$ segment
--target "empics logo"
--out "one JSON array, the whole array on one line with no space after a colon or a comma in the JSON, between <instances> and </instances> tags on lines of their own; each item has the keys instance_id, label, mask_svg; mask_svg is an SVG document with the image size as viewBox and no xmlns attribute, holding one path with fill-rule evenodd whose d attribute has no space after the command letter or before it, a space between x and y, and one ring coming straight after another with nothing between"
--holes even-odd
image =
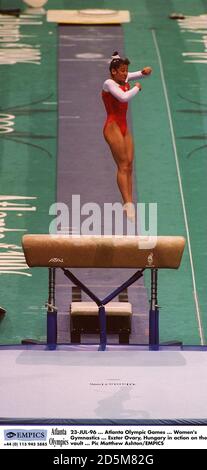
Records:
<instances>
[{"instance_id":1,"label":"empics logo","mask_svg":"<svg viewBox=\"0 0 207 470\"><path fill-rule=\"evenodd\" d=\"M10 432L12 431L8 432L7 431L6 436L8 439L13 439L11 438L16 437L16 433L14 432Z\"/></svg>"},{"instance_id":2,"label":"empics logo","mask_svg":"<svg viewBox=\"0 0 207 470\"><path fill-rule=\"evenodd\" d=\"M40 441L45 441L47 438L47 430L41 429L7 429L5 430L4 431L4 438L6 441L11 440L33 441L37 441L36 440Z\"/></svg>"}]
</instances>

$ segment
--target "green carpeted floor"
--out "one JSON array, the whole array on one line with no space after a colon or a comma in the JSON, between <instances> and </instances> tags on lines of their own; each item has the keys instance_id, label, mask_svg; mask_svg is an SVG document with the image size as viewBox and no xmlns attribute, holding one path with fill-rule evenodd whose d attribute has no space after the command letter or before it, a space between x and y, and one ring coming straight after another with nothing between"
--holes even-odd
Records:
<instances>
[{"instance_id":1,"label":"green carpeted floor","mask_svg":"<svg viewBox=\"0 0 207 470\"><path fill-rule=\"evenodd\" d=\"M34 336L40 339L45 337L45 310L44 306L47 289L47 273L42 270L28 270L22 257L21 238L26 231L30 233L48 232L49 219L48 210L51 203L55 201L56 169L56 139L57 135L56 88L56 27L46 23L45 15L40 13L31 14L26 12L26 17L21 16L19 20L14 17L2 17L1 21L3 25L7 24L7 36L0 43L1 61L0 122L1 128L0 139L1 219L0 262L0 303L7 310L7 314L2 320L0 326L0 343L19 342L22 338ZM10 30L14 44L8 36Z\"/></svg>"}]
</instances>

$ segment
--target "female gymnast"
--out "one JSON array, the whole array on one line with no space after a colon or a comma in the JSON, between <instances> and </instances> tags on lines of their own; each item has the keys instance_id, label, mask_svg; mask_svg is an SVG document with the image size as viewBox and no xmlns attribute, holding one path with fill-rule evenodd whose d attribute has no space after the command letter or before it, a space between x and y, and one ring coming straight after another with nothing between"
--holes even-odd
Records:
<instances>
[{"instance_id":1,"label":"female gymnast","mask_svg":"<svg viewBox=\"0 0 207 470\"><path fill-rule=\"evenodd\" d=\"M151 74L152 70L151 67L145 67L140 71L132 72L128 72L129 60L121 58L117 52L114 52L109 68L111 77L103 83L102 97L107 113L107 117L103 131L104 137L109 146L118 169L117 176L117 183L124 202L123 209L129 219L134 219L135 215L135 211L132 199L132 177L133 155L134 151L133 146L133 139L127 125L126 116L128 105L128 101L138 93L142 87L138 82L130 89L128 81L142 78Z\"/></svg>"}]
</instances>

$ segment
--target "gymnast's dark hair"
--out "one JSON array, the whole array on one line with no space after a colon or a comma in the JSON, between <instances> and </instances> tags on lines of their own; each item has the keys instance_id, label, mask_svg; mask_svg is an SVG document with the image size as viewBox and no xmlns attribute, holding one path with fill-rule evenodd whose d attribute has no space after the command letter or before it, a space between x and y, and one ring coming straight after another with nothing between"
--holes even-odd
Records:
<instances>
[{"instance_id":1,"label":"gymnast's dark hair","mask_svg":"<svg viewBox=\"0 0 207 470\"><path fill-rule=\"evenodd\" d=\"M115 51L112 55L112 60L111 60L109 68L109 69L111 73L112 69L117 69L122 65L129 65L130 63L130 61L126 58L124 59L120 57L117 51Z\"/></svg>"}]
</instances>

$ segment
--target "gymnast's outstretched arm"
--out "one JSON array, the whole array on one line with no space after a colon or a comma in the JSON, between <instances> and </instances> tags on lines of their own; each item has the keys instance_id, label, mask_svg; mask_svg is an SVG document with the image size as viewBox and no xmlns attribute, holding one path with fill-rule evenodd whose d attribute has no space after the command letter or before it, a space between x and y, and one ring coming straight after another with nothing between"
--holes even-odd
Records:
<instances>
[{"instance_id":1,"label":"gymnast's outstretched arm","mask_svg":"<svg viewBox=\"0 0 207 470\"><path fill-rule=\"evenodd\" d=\"M143 69L138 71L132 72L128 72L127 78L127 82L128 81L136 79L141 79L151 74L152 72L152 71L151 67L144 67Z\"/></svg>"},{"instance_id":2,"label":"gymnast's outstretched arm","mask_svg":"<svg viewBox=\"0 0 207 470\"><path fill-rule=\"evenodd\" d=\"M137 83L134 87L127 91L123 91L120 87L118 83L117 83L112 79L108 79L104 82L103 89L104 91L110 93L121 102L127 102L138 93L141 89L141 85Z\"/></svg>"}]
</instances>

